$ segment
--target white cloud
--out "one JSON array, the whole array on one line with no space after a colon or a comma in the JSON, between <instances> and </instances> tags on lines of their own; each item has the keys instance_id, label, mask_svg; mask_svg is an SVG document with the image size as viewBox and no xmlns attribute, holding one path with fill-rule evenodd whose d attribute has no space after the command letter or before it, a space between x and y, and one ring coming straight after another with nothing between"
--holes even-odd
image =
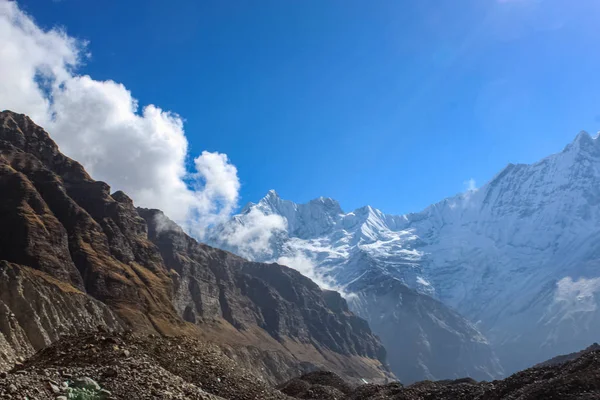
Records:
<instances>
[{"instance_id":1,"label":"white cloud","mask_svg":"<svg viewBox=\"0 0 600 400\"><path fill-rule=\"evenodd\" d=\"M20 11L16 3L4 0L0 0L0 61L0 103L2 107L10 107L16 110L26 110L34 119L43 123L47 122L49 118L49 102L43 90L39 87L38 82L53 79L59 81L63 81L71 76L70 70L78 65L83 54L81 50L85 44L67 36L63 31L56 29L48 31L42 31L29 16Z\"/></svg>"},{"instance_id":2,"label":"white cloud","mask_svg":"<svg viewBox=\"0 0 600 400\"><path fill-rule=\"evenodd\" d=\"M300 252L280 257L275 261L279 264L284 265L294 269L310 279L324 289L331 290L336 290L341 292L340 288L335 285L332 279L318 272L315 261L309 256Z\"/></svg>"},{"instance_id":3,"label":"white cloud","mask_svg":"<svg viewBox=\"0 0 600 400\"><path fill-rule=\"evenodd\" d=\"M324 289L339 291L345 297L350 296L341 287L337 286L332 278L328 276L317 268L317 262L310 254L316 251L314 247L304 245L306 249L298 249L298 241L293 245L286 241L287 237L287 220L282 216L275 214L267 214L257 207L250 207L248 211L234 217L233 221L216 226L211 234L212 238L220 246L231 250L241 256L250 260L259 261L270 263L274 262L294 269L310 279Z\"/></svg>"},{"instance_id":4,"label":"white cloud","mask_svg":"<svg viewBox=\"0 0 600 400\"><path fill-rule=\"evenodd\" d=\"M19 9L15 2L0 0L0 108L27 114L39 124L48 130L63 152L82 163L94 178L108 182L114 190L123 190L134 199L137 205L162 209L168 216L195 233L202 233L206 226L229 216L237 205L240 185L236 169L225 154L204 152L194 160L195 171L187 171L188 144L181 117L151 104L142 108L124 85L111 81L98 81L88 76L77 75L76 69L86 57L86 43L70 37L61 29L43 30L36 25L32 18Z\"/></svg>"},{"instance_id":5,"label":"white cloud","mask_svg":"<svg viewBox=\"0 0 600 400\"><path fill-rule=\"evenodd\" d=\"M600 278L589 278L581 277L576 280L569 276L557 281L557 285L554 299L556 303L561 303L567 311L566 315L570 315L577 312L591 312L596 310L597 306L595 295L600 293Z\"/></svg>"},{"instance_id":6,"label":"white cloud","mask_svg":"<svg viewBox=\"0 0 600 400\"><path fill-rule=\"evenodd\" d=\"M287 227L287 223L285 219L278 215L267 215L253 207L248 213L244 214L242 218L238 218L240 223L231 223L220 226L220 230L214 234L218 235L218 241L222 243L227 247L234 247L239 255L251 260L263 260L272 257L272 250L270 244L277 234L284 231Z\"/></svg>"},{"instance_id":7,"label":"white cloud","mask_svg":"<svg viewBox=\"0 0 600 400\"><path fill-rule=\"evenodd\" d=\"M200 182L200 186L196 186L196 197L198 201L198 210L205 215L211 215L219 217L229 217L237 204L238 200L240 185L236 167L230 163L226 154L203 151L201 155L195 159L196 174L194 174L195 182ZM219 221L215 220L210 223Z\"/></svg>"},{"instance_id":8,"label":"white cloud","mask_svg":"<svg viewBox=\"0 0 600 400\"><path fill-rule=\"evenodd\" d=\"M312 243L307 242L297 238L293 238L284 244L281 250L279 257L271 261L277 262L279 264L287 266L296 270L305 276L309 278L323 289L337 291L346 299L350 298L353 294L346 291L344 287L337 285L334 279L328 274L329 270L326 268L319 268L318 263L314 255L319 252L319 248Z\"/></svg>"},{"instance_id":9,"label":"white cloud","mask_svg":"<svg viewBox=\"0 0 600 400\"><path fill-rule=\"evenodd\" d=\"M466 192L473 192L477 190L476 182L475 179L472 178L464 182L463 183L465 187Z\"/></svg>"},{"instance_id":10,"label":"white cloud","mask_svg":"<svg viewBox=\"0 0 600 400\"><path fill-rule=\"evenodd\" d=\"M189 156L183 121L180 116L153 105L140 106L129 90L122 84L110 80L98 81L89 76L77 74L77 69L88 56L85 43L69 36L61 29L43 30L13 2L0 0L0 108L26 114L48 131L65 154L82 163L93 178L107 182L113 190L124 190L139 206L162 209L165 214L197 237L203 237L207 227L224 221L234 212L238 204L240 184L236 168L225 154L204 151L194 161L194 171L186 169L186 161ZM240 255L250 259L269 259L296 269L313 280L322 287L332 289L330 280L316 272L314 261L304 254L294 254L274 260L270 248L270 241L276 239L276 235L286 229L286 220L279 215L268 215L253 209L245 217L245 223L240 226L227 225L219 233L221 242L237 248ZM165 229L169 228L164 220L159 226Z\"/></svg>"}]
</instances>

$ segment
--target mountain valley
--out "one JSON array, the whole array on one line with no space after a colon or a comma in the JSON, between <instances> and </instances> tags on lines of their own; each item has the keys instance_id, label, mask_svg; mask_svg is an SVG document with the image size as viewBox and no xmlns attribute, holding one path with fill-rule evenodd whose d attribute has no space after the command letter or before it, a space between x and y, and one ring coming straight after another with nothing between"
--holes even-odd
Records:
<instances>
[{"instance_id":1,"label":"mountain valley","mask_svg":"<svg viewBox=\"0 0 600 400\"><path fill-rule=\"evenodd\" d=\"M323 197L302 205L281 199L274 191L210 232L209 245L195 240L160 210L136 207L128 195L92 178L79 163L63 155L47 133L24 114L0 112L0 380L0 398L65 400L70 398L115 399L304 399L323 400L542 399L599 399L600 363L597 345L589 347L598 331L596 257L597 180L600 176L600 141L583 133L562 152L530 166L510 166L482 188L447 199L416 214L390 216L368 206L345 214L337 202ZM233 246L230 239L263 218L282 219L268 235ZM504 374L542 363L500 381Z\"/></svg>"}]
</instances>

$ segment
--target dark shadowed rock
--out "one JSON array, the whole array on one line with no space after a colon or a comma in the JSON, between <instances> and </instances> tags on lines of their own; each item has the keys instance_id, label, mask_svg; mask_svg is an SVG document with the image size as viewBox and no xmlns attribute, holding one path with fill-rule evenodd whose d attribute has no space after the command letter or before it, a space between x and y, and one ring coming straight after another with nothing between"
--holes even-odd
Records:
<instances>
[{"instance_id":1,"label":"dark shadowed rock","mask_svg":"<svg viewBox=\"0 0 600 400\"><path fill-rule=\"evenodd\" d=\"M536 367L543 367L561 364L562 363L576 359L585 354L591 352L600 350L600 346L598 343L594 343L582 351L581 351L568 354L564 355L560 355L544 362L537 364Z\"/></svg>"},{"instance_id":2,"label":"dark shadowed rock","mask_svg":"<svg viewBox=\"0 0 600 400\"><path fill-rule=\"evenodd\" d=\"M388 351L390 368L403 383L410 383L424 379L457 378L467 376L480 380L494 380L502 374L502 367L485 339L469 321L437 300L410 288L394 277L383 275L376 271L369 271L346 288L355 295L350 300L353 311L367 320L370 325L378 334Z\"/></svg>"},{"instance_id":3,"label":"dark shadowed rock","mask_svg":"<svg viewBox=\"0 0 600 400\"><path fill-rule=\"evenodd\" d=\"M292 397L300 399L327 400L332 398L347 400L509 400L513 399L526 400L557 400L584 399L593 400L600 399L600 350L591 350L583 353L577 358L558 364L541 367L535 367L515 374L506 379L489 382L477 382L468 378L464 379L437 381L422 381L406 386L396 382L384 385L367 384L357 387L341 397L330 397L340 393L335 386L328 386L326 382L311 384L302 377L296 378L279 386L281 391Z\"/></svg>"},{"instance_id":4,"label":"dark shadowed rock","mask_svg":"<svg viewBox=\"0 0 600 400\"><path fill-rule=\"evenodd\" d=\"M323 371L315 371L291 380L277 387L282 392L290 396L303 399L339 400L344 398L353 391L353 387L337 375L331 372Z\"/></svg>"}]
</instances>

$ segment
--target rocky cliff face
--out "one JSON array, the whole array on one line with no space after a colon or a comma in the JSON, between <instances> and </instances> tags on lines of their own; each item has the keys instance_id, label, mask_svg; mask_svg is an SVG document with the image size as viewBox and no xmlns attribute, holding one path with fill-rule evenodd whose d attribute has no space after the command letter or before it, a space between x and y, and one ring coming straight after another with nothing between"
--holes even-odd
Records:
<instances>
[{"instance_id":1,"label":"rocky cliff face","mask_svg":"<svg viewBox=\"0 0 600 400\"><path fill-rule=\"evenodd\" d=\"M334 354L340 354L355 358L355 361L345 360L351 368L359 368L356 361L361 358L385 361L385 351L364 320L357 317L349 311L345 300L336 292L322 290L316 284L293 269L276 264L265 264L250 262L231 253L202 244L190 237L179 227L158 210L138 209L139 213L147 222L149 229L149 239L156 244L174 280L174 292L173 303L178 312L186 321L196 324L208 324L223 319L240 331L246 332L258 326L279 342L292 351L297 346L312 348L315 344L320 354L336 363ZM336 368L347 368L341 364Z\"/></svg>"},{"instance_id":2,"label":"rocky cliff face","mask_svg":"<svg viewBox=\"0 0 600 400\"><path fill-rule=\"evenodd\" d=\"M174 332L183 326L170 302L172 288L170 278L164 268L159 252L147 238L145 222L137 213L130 199L120 192L111 197L108 184L92 180L81 165L60 153L57 146L43 129L37 126L26 116L3 111L0 115L0 190L3 194L0 210L2 223L0 227L0 259L37 270L108 305L128 324L150 331L157 330L164 333Z\"/></svg>"},{"instance_id":3,"label":"rocky cliff face","mask_svg":"<svg viewBox=\"0 0 600 400\"><path fill-rule=\"evenodd\" d=\"M123 324L109 307L87 295L80 290L45 273L26 266L0 261L0 368L6 368L22 357L27 356L59 339L63 334L73 334L83 329L95 329L100 326L110 330L122 330Z\"/></svg>"},{"instance_id":4,"label":"rocky cliff face","mask_svg":"<svg viewBox=\"0 0 600 400\"><path fill-rule=\"evenodd\" d=\"M93 180L78 163L63 155L47 133L25 116L6 111L0 114L0 283L0 368L10 365L17 357L30 354L70 332L102 326L113 331L128 328L140 332L200 337L220 343L231 357L250 367L262 368L261 374L273 381L319 366L327 367L349 376L361 376L383 379L388 375L382 364L384 352L378 340L370 331L366 323L348 312L344 302L332 294L323 292L311 281L282 266L257 264L195 242L158 211L137 209L123 192L111 193L107 184Z\"/></svg>"}]
</instances>

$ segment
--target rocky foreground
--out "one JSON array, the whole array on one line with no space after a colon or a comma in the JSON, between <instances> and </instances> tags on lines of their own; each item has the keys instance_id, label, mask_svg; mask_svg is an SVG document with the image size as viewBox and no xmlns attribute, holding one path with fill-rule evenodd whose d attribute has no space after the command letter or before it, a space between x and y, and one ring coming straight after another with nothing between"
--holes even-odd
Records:
<instances>
[{"instance_id":1,"label":"rocky foreground","mask_svg":"<svg viewBox=\"0 0 600 400\"><path fill-rule=\"evenodd\" d=\"M425 381L406 386L396 382L385 385L367 384L355 387L331 372L315 371L274 387L261 377L259 373L242 368L217 346L199 340L182 337L142 336L129 332L122 333L94 332L64 338L16 365L11 371L0 373L0 399L20 399L61 400L76 399L99 400L124 399L204 399L209 400L228 399L241 400L260 399L367 400L500 399L600 399L600 350L586 352L578 358L561 364L531 368L501 381L478 382L468 379L435 382Z\"/></svg>"}]
</instances>

